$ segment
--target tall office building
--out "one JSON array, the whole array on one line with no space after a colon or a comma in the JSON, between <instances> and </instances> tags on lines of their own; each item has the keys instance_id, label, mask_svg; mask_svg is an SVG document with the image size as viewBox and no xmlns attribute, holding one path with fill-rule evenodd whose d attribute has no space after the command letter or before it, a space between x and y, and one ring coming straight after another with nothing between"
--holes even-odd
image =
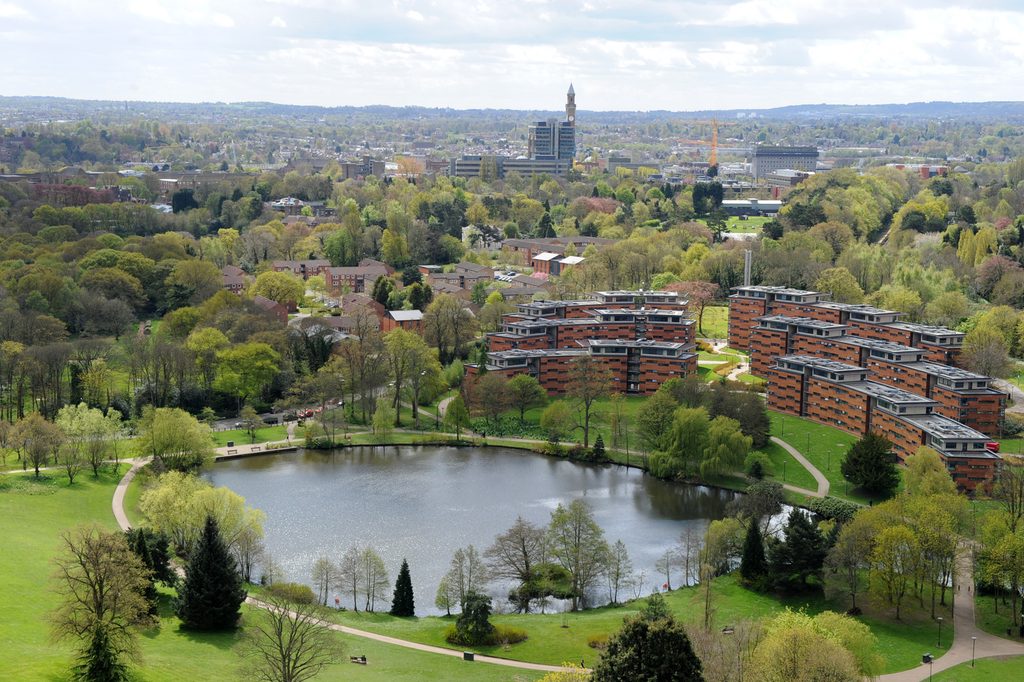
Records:
<instances>
[{"instance_id":1,"label":"tall office building","mask_svg":"<svg viewBox=\"0 0 1024 682\"><path fill-rule=\"evenodd\" d=\"M528 157L533 160L562 160L571 163L576 151L575 138L575 115L576 109L574 88L570 83L565 108L567 120L559 122L554 119L537 122L529 127L528 150Z\"/></svg>"}]
</instances>

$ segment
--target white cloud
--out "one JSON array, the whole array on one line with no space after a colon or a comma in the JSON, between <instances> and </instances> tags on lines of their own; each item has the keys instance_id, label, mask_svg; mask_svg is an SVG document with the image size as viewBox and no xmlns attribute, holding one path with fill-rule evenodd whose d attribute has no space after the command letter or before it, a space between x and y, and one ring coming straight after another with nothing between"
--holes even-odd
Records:
<instances>
[{"instance_id":1,"label":"white cloud","mask_svg":"<svg viewBox=\"0 0 1024 682\"><path fill-rule=\"evenodd\" d=\"M275 16L271 20L269 26L276 28L287 28L287 23L284 19L279 16Z\"/></svg>"},{"instance_id":2,"label":"white cloud","mask_svg":"<svg viewBox=\"0 0 1024 682\"><path fill-rule=\"evenodd\" d=\"M31 18L32 15L22 7L16 4L9 2L0 2L0 18L9 19L22 19Z\"/></svg>"}]
</instances>

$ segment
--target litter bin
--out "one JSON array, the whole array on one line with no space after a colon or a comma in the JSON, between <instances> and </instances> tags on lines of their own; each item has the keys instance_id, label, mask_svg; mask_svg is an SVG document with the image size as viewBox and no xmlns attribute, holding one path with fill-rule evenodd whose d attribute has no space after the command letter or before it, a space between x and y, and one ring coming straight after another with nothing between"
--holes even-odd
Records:
<instances>
[{"instance_id":1,"label":"litter bin","mask_svg":"<svg viewBox=\"0 0 1024 682\"><path fill-rule=\"evenodd\" d=\"M464 661L469 661L471 662L475 660L475 654L472 652L464 652L463 655Z\"/></svg>"},{"instance_id":2,"label":"litter bin","mask_svg":"<svg viewBox=\"0 0 1024 682\"><path fill-rule=\"evenodd\" d=\"M234 447L235 444L234 441L227 441L227 447Z\"/></svg>"}]
</instances>

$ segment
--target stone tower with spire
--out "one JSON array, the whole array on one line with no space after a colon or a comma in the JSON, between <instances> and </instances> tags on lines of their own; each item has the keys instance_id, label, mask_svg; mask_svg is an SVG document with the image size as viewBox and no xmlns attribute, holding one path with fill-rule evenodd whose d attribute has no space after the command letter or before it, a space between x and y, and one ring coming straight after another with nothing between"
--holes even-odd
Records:
<instances>
[{"instance_id":1,"label":"stone tower with spire","mask_svg":"<svg viewBox=\"0 0 1024 682\"><path fill-rule=\"evenodd\" d=\"M565 107L567 121L571 126L575 126L575 119L576 109L574 88L571 82L567 94L567 99Z\"/></svg>"}]
</instances>

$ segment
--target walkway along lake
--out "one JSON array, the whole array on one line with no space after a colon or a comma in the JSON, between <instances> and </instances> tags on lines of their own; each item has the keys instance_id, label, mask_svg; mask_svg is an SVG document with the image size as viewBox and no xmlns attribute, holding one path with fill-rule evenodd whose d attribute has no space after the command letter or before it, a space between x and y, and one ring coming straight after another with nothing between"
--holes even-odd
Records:
<instances>
[{"instance_id":1,"label":"walkway along lake","mask_svg":"<svg viewBox=\"0 0 1024 682\"><path fill-rule=\"evenodd\" d=\"M440 446L365 446L328 452L302 451L293 454L260 456L217 462L207 474L214 484L230 487L267 514L265 544L270 555L283 569L287 580L309 583L312 564L321 554L337 561L349 546L373 546L385 560L392 582L403 558L408 559L414 585L417 615L436 614L434 594L455 549L472 543L482 552L520 516L544 526L557 505L583 497L590 505L610 544L621 538L627 546L635 568L646 572L644 595L660 587L664 580L655 569L655 563L689 524L701 535L710 520L722 518L735 493L714 488L668 483L626 467L581 464L507 448L456 448ZM678 570L673 577L673 587L683 578ZM505 590L493 588L494 597L503 597Z\"/></svg>"}]
</instances>

